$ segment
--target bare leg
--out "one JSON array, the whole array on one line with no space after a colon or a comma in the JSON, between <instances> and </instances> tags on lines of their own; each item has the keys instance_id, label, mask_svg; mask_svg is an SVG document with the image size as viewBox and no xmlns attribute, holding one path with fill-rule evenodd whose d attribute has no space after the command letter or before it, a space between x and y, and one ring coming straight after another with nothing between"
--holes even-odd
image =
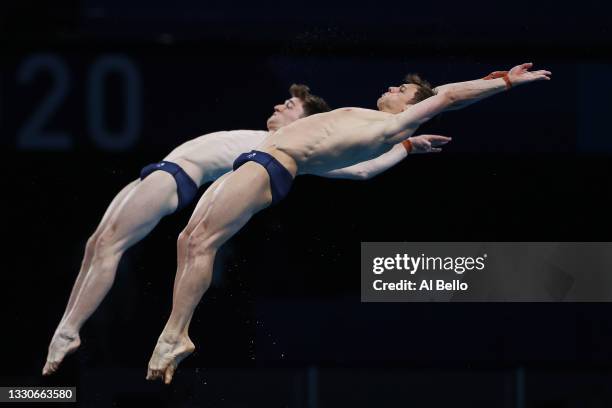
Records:
<instances>
[{"instance_id":1,"label":"bare leg","mask_svg":"<svg viewBox=\"0 0 612 408\"><path fill-rule=\"evenodd\" d=\"M85 251L80 270L70 295L68 303L63 316L61 320L63 321L74 303L74 301L79 291L85 276L90 267L96 243L101 233L105 228L109 220L116 214L118 209L121 205L127 196L140 181L135 180L122 189L111 202L94 233L90 237L87 241Z\"/></svg>"},{"instance_id":2,"label":"bare leg","mask_svg":"<svg viewBox=\"0 0 612 408\"><path fill-rule=\"evenodd\" d=\"M146 236L157 224L161 218L175 210L178 202L175 182L171 175L163 172L154 172L144 180L131 183L113 200L95 233L88 241L81 269L74 286L64 315L56 330L50 345L46 363L42 374L47 375L56 371L65 356L77 349L80 344L79 330L103 300L113 283L119 261L126 250Z\"/></svg>"},{"instance_id":3,"label":"bare leg","mask_svg":"<svg viewBox=\"0 0 612 408\"><path fill-rule=\"evenodd\" d=\"M149 363L147 379L161 379L166 383L170 382L179 363L196 348L187 335L188 326L196 306L211 282L214 259L218 248L246 224L253 214L268 206L271 202L271 194L268 175L265 169L256 163L246 163L235 172L229 174L218 180L210 187L202 198L187 228L181 235L179 246L186 255L179 266L175 283L172 314L159 338Z\"/></svg>"},{"instance_id":4,"label":"bare leg","mask_svg":"<svg viewBox=\"0 0 612 408\"><path fill-rule=\"evenodd\" d=\"M199 201L186 227L179 235L177 242L177 269L173 289L173 299L176 295L177 287L186 268L186 264L188 253L188 245L189 237L192 232L197 226L206 211L209 202L217 188L230 173L227 173L219 178L217 183L210 186L207 191ZM188 337L188 332L189 322L183 332L184 337Z\"/></svg>"},{"instance_id":5,"label":"bare leg","mask_svg":"<svg viewBox=\"0 0 612 408\"><path fill-rule=\"evenodd\" d=\"M85 276L90 268L96 242L100 234L109 220L127 196L134 188L138 183L138 179L124 187L111 202L96 230L88 240L86 244L85 251L80 270L71 292L68 303L63 316L56 330L49 348L49 354L47 358L47 363L43 371L44 375L51 374L57 367L63 358L60 354L59 350L63 350L64 356L73 352L80 346L80 336L62 330L64 320L71 309L83 283ZM53 366L49 365L50 357L52 362L57 360L57 365ZM55 349L54 356L50 356Z\"/></svg>"}]
</instances>

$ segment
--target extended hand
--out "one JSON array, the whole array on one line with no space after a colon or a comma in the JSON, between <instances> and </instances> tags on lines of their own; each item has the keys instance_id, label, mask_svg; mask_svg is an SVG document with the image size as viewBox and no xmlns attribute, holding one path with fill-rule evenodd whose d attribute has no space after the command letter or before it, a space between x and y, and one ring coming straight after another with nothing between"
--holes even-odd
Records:
<instances>
[{"instance_id":1,"label":"extended hand","mask_svg":"<svg viewBox=\"0 0 612 408\"><path fill-rule=\"evenodd\" d=\"M424 135L414 136L409 138L412 145L411 153L421 153L440 152L442 149L438 147L447 144L452 138L439 135L434 135L426 134Z\"/></svg>"},{"instance_id":2,"label":"extended hand","mask_svg":"<svg viewBox=\"0 0 612 408\"><path fill-rule=\"evenodd\" d=\"M532 72L528 70L533 66L533 63L526 63L513 67L508 73L508 77L511 82L513 86L519 85L535 81L544 80L550 80L551 72L546 70L540 70Z\"/></svg>"}]
</instances>

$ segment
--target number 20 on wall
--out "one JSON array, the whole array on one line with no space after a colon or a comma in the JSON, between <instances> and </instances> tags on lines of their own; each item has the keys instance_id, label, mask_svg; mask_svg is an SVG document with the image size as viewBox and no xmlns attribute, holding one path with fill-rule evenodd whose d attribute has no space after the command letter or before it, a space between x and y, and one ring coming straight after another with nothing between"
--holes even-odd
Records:
<instances>
[{"instance_id":1,"label":"number 20 on wall","mask_svg":"<svg viewBox=\"0 0 612 408\"><path fill-rule=\"evenodd\" d=\"M119 55L105 55L97 58L90 66L87 77L86 102L86 121L88 134L96 146L104 150L113 151L127 150L135 144L139 137L141 129L142 89L140 72L129 58ZM64 60L56 54L35 54L25 59L17 69L17 83L25 86L39 75L45 73L51 74L52 82L51 88L29 116L17 134L17 148L24 150L49 150L64 151L73 148L74 138L69 132L45 130L45 125L63 103L70 88L70 71ZM110 74L120 76L123 94L122 105L124 119L120 129L110 130L105 120L105 85Z\"/></svg>"}]
</instances>

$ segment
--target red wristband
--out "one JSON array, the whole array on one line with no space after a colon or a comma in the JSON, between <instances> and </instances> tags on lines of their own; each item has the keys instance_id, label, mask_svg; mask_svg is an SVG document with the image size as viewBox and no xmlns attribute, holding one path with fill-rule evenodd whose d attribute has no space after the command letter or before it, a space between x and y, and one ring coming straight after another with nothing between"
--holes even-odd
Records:
<instances>
[{"instance_id":1,"label":"red wristband","mask_svg":"<svg viewBox=\"0 0 612 408\"><path fill-rule=\"evenodd\" d=\"M495 71L481 79L485 80L489 80L494 79L503 78L506 84L506 88L507 90L511 88L512 84L508 76L508 71Z\"/></svg>"},{"instance_id":2,"label":"red wristband","mask_svg":"<svg viewBox=\"0 0 612 408\"><path fill-rule=\"evenodd\" d=\"M410 154L413 148L412 141L411 143L410 139L407 139L403 141L402 144L408 154Z\"/></svg>"},{"instance_id":3,"label":"red wristband","mask_svg":"<svg viewBox=\"0 0 612 408\"><path fill-rule=\"evenodd\" d=\"M505 75L507 75L508 71L494 71L482 79L487 80L488 80L500 78L504 76Z\"/></svg>"},{"instance_id":4,"label":"red wristband","mask_svg":"<svg viewBox=\"0 0 612 408\"><path fill-rule=\"evenodd\" d=\"M506 88L508 91L511 87L512 89L512 84L507 74L504 74L502 78L503 78L506 84Z\"/></svg>"}]
</instances>

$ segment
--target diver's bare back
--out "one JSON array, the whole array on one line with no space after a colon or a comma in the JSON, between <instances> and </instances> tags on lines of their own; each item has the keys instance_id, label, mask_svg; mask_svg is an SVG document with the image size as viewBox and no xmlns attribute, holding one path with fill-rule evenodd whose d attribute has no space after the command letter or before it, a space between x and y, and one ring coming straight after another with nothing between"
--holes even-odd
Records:
<instances>
[{"instance_id":1,"label":"diver's bare back","mask_svg":"<svg viewBox=\"0 0 612 408\"><path fill-rule=\"evenodd\" d=\"M298 174L314 174L318 175L340 167L346 167L378 156L391 148L392 144L386 143L384 138L385 122L392 114L379 111L360 108L341 108L329 112L313 115L299 120L281 129L266 139L258 148L277 157L279 151L287 155L296 162ZM293 167L282 158L276 157L285 165Z\"/></svg>"},{"instance_id":2,"label":"diver's bare back","mask_svg":"<svg viewBox=\"0 0 612 408\"><path fill-rule=\"evenodd\" d=\"M268 134L268 131L246 130L234 130L209 133L186 142L174 149L164 159L178 164L188 173L198 186L215 179L230 170L234 159L241 153L245 152L263 141Z\"/></svg>"}]
</instances>

